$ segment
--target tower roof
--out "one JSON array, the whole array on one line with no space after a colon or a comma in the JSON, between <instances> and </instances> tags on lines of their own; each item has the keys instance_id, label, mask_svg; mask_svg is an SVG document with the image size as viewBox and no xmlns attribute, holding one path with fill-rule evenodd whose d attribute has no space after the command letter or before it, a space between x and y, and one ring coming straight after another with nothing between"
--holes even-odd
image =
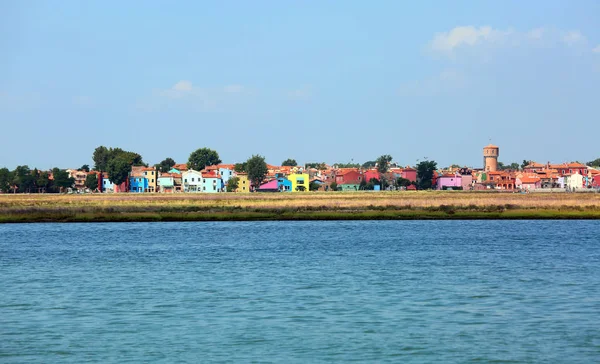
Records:
<instances>
[{"instance_id":1,"label":"tower roof","mask_svg":"<svg viewBox=\"0 0 600 364\"><path fill-rule=\"evenodd\" d=\"M485 147L483 148L485 149L490 148L499 149L499 147L492 144L490 144Z\"/></svg>"}]
</instances>

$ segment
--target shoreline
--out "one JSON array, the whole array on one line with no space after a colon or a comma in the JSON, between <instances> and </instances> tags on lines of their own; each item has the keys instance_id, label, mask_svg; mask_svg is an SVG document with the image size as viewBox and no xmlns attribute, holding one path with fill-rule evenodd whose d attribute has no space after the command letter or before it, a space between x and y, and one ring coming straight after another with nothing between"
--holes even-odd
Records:
<instances>
[{"instance_id":1,"label":"shoreline","mask_svg":"<svg viewBox=\"0 0 600 364\"><path fill-rule=\"evenodd\" d=\"M466 192L431 192L335 193L261 194L188 194L165 195L161 194L67 195L0 195L0 223L75 222L149 222L172 221L250 221L365 220L522 220L544 219L565 220L575 219L600 220L600 194L477 194Z\"/></svg>"}]
</instances>

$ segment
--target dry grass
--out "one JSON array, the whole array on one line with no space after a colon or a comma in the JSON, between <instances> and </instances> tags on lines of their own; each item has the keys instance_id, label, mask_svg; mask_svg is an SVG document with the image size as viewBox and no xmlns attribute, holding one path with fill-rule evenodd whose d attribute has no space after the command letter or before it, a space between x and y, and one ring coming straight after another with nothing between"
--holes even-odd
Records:
<instances>
[{"instance_id":1,"label":"dry grass","mask_svg":"<svg viewBox=\"0 0 600 364\"><path fill-rule=\"evenodd\" d=\"M541 216L550 212L554 214L561 211L565 214L579 211L591 218L600 217L600 193L536 193L526 194L485 192L431 191L429 192L347 192L333 193L329 192L253 194L138 194L36 195L0 195L0 221L31 220L52 220L52 216L73 216L77 214L91 217L103 214L127 214L132 216L143 213L156 213L164 217L168 214L230 214L237 213L239 217L249 214L276 214L280 216L291 216L302 213L308 216L316 216L320 213L337 213L339 217L344 218L343 214L360 213L365 216L388 216L395 213L418 215L419 211L431 213L435 211L457 216L468 211L488 214L509 211L525 211L530 215L535 212Z\"/></svg>"}]
</instances>

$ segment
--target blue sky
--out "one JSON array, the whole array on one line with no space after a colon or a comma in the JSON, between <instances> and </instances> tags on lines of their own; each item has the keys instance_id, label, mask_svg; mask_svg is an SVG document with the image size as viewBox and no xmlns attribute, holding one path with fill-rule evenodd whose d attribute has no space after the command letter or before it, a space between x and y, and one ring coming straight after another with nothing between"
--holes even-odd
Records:
<instances>
[{"instance_id":1,"label":"blue sky","mask_svg":"<svg viewBox=\"0 0 600 364\"><path fill-rule=\"evenodd\" d=\"M491 141L500 146L500 160L506 163L530 158L541 162L586 161L600 157L598 108L600 89L600 1L512 1L416 2L382 1L372 5L361 1L303 2L261 1L248 2L72 1L0 2L0 166L75 167L91 163L92 151L99 145L117 147L141 153L147 163L156 163L168 156L183 163L194 149L207 146L218 151L224 163L242 161L254 154L264 155L269 163L277 164L289 157L301 162L363 162L388 153L405 166L427 157L445 166L453 163L481 167L483 147Z\"/></svg>"}]
</instances>

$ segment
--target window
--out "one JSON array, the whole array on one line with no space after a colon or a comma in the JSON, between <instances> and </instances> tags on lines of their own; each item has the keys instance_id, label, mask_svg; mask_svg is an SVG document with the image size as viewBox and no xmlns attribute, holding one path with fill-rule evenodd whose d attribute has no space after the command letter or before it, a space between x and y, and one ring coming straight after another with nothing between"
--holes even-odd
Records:
<instances>
[{"instance_id":1,"label":"window","mask_svg":"<svg viewBox=\"0 0 600 364\"><path fill-rule=\"evenodd\" d=\"M203 185L203 191L207 190L206 189L205 185L204 187Z\"/></svg>"},{"instance_id":2,"label":"window","mask_svg":"<svg viewBox=\"0 0 600 364\"><path fill-rule=\"evenodd\" d=\"M144 175L147 175L147 172L144 172Z\"/></svg>"},{"instance_id":3,"label":"window","mask_svg":"<svg viewBox=\"0 0 600 364\"><path fill-rule=\"evenodd\" d=\"M195 180L195 178L191 178L191 181L194 182Z\"/></svg>"},{"instance_id":4,"label":"window","mask_svg":"<svg viewBox=\"0 0 600 364\"><path fill-rule=\"evenodd\" d=\"M187 182L187 178L183 180L185 181L183 182Z\"/></svg>"},{"instance_id":5,"label":"window","mask_svg":"<svg viewBox=\"0 0 600 364\"><path fill-rule=\"evenodd\" d=\"M213 184L213 191L217 189L216 188Z\"/></svg>"},{"instance_id":6,"label":"window","mask_svg":"<svg viewBox=\"0 0 600 364\"><path fill-rule=\"evenodd\" d=\"M154 183L154 179L151 179L151 182Z\"/></svg>"}]
</instances>

